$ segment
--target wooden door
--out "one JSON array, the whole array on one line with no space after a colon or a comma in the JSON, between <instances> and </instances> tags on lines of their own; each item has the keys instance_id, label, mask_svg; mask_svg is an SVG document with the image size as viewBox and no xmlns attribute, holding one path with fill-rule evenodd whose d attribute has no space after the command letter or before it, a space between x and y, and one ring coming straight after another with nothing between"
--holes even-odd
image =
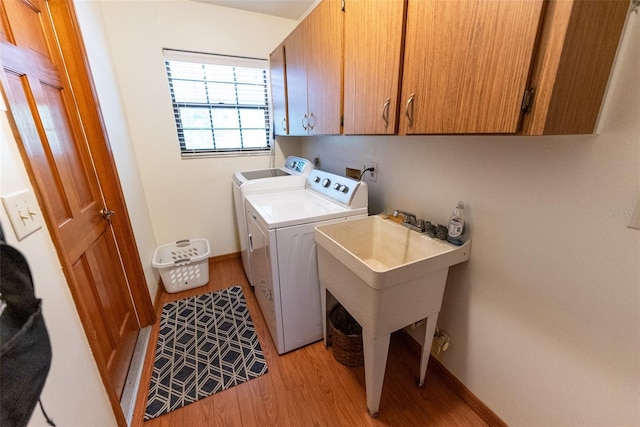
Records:
<instances>
[{"instance_id":1,"label":"wooden door","mask_svg":"<svg viewBox=\"0 0 640 427\"><path fill-rule=\"evenodd\" d=\"M396 132L398 103L404 28L404 0L348 0L345 5L344 68L344 134L392 134Z\"/></svg>"},{"instance_id":2,"label":"wooden door","mask_svg":"<svg viewBox=\"0 0 640 427\"><path fill-rule=\"evenodd\" d=\"M289 135L302 136L307 135L308 120L307 99L307 81L305 61L305 23L304 21L285 39L286 65L286 75L287 97L289 128Z\"/></svg>"},{"instance_id":3,"label":"wooden door","mask_svg":"<svg viewBox=\"0 0 640 427\"><path fill-rule=\"evenodd\" d=\"M270 74L271 92L273 111L273 121L274 133L277 135L288 135L287 96L287 88L285 79L286 73L285 50L284 44L280 44L270 55Z\"/></svg>"},{"instance_id":4,"label":"wooden door","mask_svg":"<svg viewBox=\"0 0 640 427\"><path fill-rule=\"evenodd\" d=\"M305 43L308 54L306 63L308 108L309 112L309 135L328 135L341 133L342 97L342 45L343 15L340 0L322 0L305 20L307 30Z\"/></svg>"},{"instance_id":5,"label":"wooden door","mask_svg":"<svg viewBox=\"0 0 640 427\"><path fill-rule=\"evenodd\" d=\"M514 133L518 130L521 113L521 104L528 78L544 0L450 0L444 1L408 0L400 128L400 134Z\"/></svg>"},{"instance_id":6,"label":"wooden door","mask_svg":"<svg viewBox=\"0 0 640 427\"><path fill-rule=\"evenodd\" d=\"M63 28L53 27L54 12L68 11L68 2L46 2L42 0L1 0L2 16L0 38L1 48L2 84L21 151L36 191L90 344L114 408L121 395L140 325L132 298L138 291L129 286L125 270L131 250L130 244L118 247L111 220L100 213L107 210L105 192L112 194L116 189L102 187L97 170L109 163L107 157L94 157L87 138L102 129L90 128L81 121L82 114L78 103L86 102L92 93L81 93L79 88L71 89L69 70L58 47L76 38L60 36ZM126 213L118 203L114 216L123 216L127 220ZM123 421L122 414L114 409L119 423ZM81 64L83 58L76 56L75 61ZM147 319L147 315L141 315L141 322Z\"/></svg>"}]
</instances>

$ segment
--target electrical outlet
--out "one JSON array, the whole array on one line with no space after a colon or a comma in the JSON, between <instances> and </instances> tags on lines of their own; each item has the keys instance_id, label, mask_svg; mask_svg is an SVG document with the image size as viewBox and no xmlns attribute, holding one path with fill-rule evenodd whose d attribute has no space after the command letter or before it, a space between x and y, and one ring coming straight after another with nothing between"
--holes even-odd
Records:
<instances>
[{"instance_id":1,"label":"electrical outlet","mask_svg":"<svg viewBox=\"0 0 640 427\"><path fill-rule=\"evenodd\" d=\"M33 193L29 190L25 190L14 194L2 197L3 204L16 235L17 239L20 240L42 227L43 222L39 207Z\"/></svg>"},{"instance_id":2,"label":"electrical outlet","mask_svg":"<svg viewBox=\"0 0 640 427\"><path fill-rule=\"evenodd\" d=\"M369 181L373 182L377 182L378 170L378 163L376 162L369 162L365 167L365 169L372 168L375 170L368 172L369 176Z\"/></svg>"}]
</instances>

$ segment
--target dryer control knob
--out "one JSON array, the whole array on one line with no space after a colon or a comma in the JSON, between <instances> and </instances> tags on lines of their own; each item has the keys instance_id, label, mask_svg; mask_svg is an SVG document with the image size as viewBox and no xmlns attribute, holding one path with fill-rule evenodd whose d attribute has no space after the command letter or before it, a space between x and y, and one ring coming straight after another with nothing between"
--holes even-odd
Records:
<instances>
[{"instance_id":1,"label":"dryer control knob","mask_svg":"<svg viewBox=\"0 0 640 427\"><path fill-rule=\"evenodd\" d=\"M329 178L325 178L322 182L322 186L326 188L331 184L331 180Z\"/></svg>"},{"instance_id":2,"label":"dryer control knob","mask_svg":"<svg viewBox=\"0 0 640 427\"><path fill-rule=\"evenodd\" d=\"M341 184L337 183L335 183L333 187L334 189L339 191L341 186Z\"/></svg>"},{"instance_id":3,"label":"dryer control knob","mask_svg":"<svg viewBox=\"0 0 640 427\"><path fill-rule=\"evenodd\" d=\"M346 193L350 190L349 189L346 185L342 185L340 191L344 193Z\"/></svg>"},{"instance_id":4,"label":"dryer control knob","mask_svg":"<svg viewBox=\"0 0 640 427\"><path fill-rule=\"evenodd\" d=\"M315 183L321 182L320 181L320 177L318 176L314 176L313 181Z\"/></svg>"}]
</instances>

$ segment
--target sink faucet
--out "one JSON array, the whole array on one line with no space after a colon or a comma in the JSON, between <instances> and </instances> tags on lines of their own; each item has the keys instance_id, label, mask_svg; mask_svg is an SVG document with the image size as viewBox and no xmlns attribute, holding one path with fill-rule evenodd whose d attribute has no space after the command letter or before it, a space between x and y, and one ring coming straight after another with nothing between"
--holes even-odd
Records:
<instances>
[{"instance_id":1,"label":"sink faucet","mask_svg":"<svg viewBox=\"0 0 640 427\"><path fill-rule=\"evenodd\" d=\"M417 219L415 214L408 212L399 210L395 210L393 216L397 218L400 214L404 216L404 221L403 219L402 225L406 227L415 231L421 232L421 233L426 231L426 225L424 219Z\"/></svg>"},{"instance_id":2,"label":"sink faucet","mask_svg":"<svg viewBox=\"0 0 640 427\"><path fill-rule=\"evenodd\" d=\"M403 222L406 223L411 224L415 224L416 220L416 218L415 214L408 212L400 210L395 210L393 216L397 218L400 214L404 216L404 218Z\"/></svg>"}]
</instances>

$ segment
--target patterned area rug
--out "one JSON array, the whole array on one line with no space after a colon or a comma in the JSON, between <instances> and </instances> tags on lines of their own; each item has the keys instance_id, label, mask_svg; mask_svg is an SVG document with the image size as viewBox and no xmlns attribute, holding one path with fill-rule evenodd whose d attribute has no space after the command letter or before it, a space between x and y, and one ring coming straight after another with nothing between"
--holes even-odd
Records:
<instances>
[{"instance_id":1,"label":"patterned area rug","mask_svg":"<svg viewBox=\"0 0 640 427\"><path fill-rule=\"evenodd\" d=\"M240 285L226 289L165 304L162 313L159 334L144 420L148 420L189 404L198 400L257 377L267 372L267 366Z\"/></svg>"}]
</instances>

